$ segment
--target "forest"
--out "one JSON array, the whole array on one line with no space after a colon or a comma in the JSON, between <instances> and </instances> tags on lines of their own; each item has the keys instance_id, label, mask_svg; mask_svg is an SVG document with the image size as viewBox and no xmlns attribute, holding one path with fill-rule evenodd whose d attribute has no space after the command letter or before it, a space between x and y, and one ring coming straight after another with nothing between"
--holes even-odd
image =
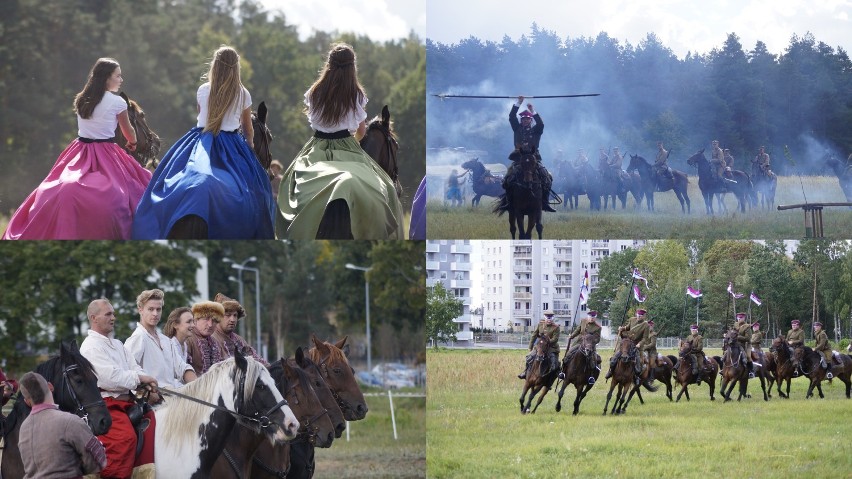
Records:
<instances>
[{"instance_id":1,"label":"forest","mask_svg":"<svg viewBox=\"0 0 852 479\"><path fill-rule=\"evenodd\" d=\"M388 104L400 145L400 179L404 189L403 206L410 210L411 200L425 170L425 47L413 31L407 38L381 42L347 32L317 32L301 41L294 25L288 24L286 14L268 12L252 0L4 0L0 24L0 155L5 172L0 178L0 214L9 216L46 175L64 147L76 136L77 128L71 101L84 86L89 71L98 57L113 57L121 64L124 81L122 90L144 107L148 123L163 140L161 154L196 123L196 94L214 50L223 44L233 45L241 55L242 81L251 94L255 108L263 100L270 110L268 123L274 138L271 148L273 157L287 166L312 134L303 112L303 95L316 78L331 44L339 40L353 45L358 56L359 77L369 97L368 116L379 115L383 105Z\"/></svg>"},{"instance_id":2,"label":"forest","mask_svg":"<svg viewBox=\"0 0 852 479\"><path fill-rule=\"evenodd\" d=\"M232 267L232 262L259 269L259 298L255 289L255 274L247 270L242 276L246 317L239 321L247 326L246 339L255 345L256 301L260 304L261 338L271 358L292 356L297 346L308 347L311 333L324 340L337 340L349 334L353 357L362 358L365 354L365 278L370 280L370 316L374 360L422 360L425 318L425 243L412 241L295 242L211 241L151 242L59 241L41 242L0 242L0 270L11 274L0 275L0 350L8 372L34 366L37 353L58 351L58 340L68 339L83 340L88 324L85 310L92 299L107 298L116 311L116 338L126 340L138 318L136 296L144 290L158 288L166 293L161 327L172 309L213 298L218 291L233 299L239 299L238 271ZM203 297L198 277L205 267L209 298ZM373 268L369 273L345 268L346 263Z\"/></svg>"},{"instance_id":3,"label":"forest","mask_svg":"<svg viewBox=\"0 0 852 479\"><path fill-rule=\"evenodd\" d=\"M732 326L735 312L751 312L751 322L760 322L766 338L787 333L792 319L800 319L808 339L812 338L812 322L821 321L833 342L852 335L850 316L852 305L852 245L847 241L808 240L800 242L720 240L715 241L697 239L688 241L667 240L652 242L637 250L630 249L610 255L600 262L596 286L590 295L588 308L605 312L615 329L638 307L646 309L660 336L688 336L690 324L698 322L705 337L721 338L723 332ZM640 305L636 300L630 284L638 285L645 302ZM688 286L701 292L702 296L694 299L686 293ZM633 280L632 272L635 267L647 281L647 286L642 280ZM749 299L753 292L760 304Z\"/></svg>"},{"instance_id":4,"label":"forest","mask_svg":"<svg viewBox=\"0 0 852 479\"><path fill-rule=\"evenodd\" d=\"M615 39L617 32L602 32L595 37L562 38L533 24L529 33L514 41L506 35L500 43L471 37L449 45L426 40L427 68L427 148L463 148L488 152L487 162L504 162L513 147L507 117L513 100L438 98L434 94L518 96L600 93L598 97L531 100L546 126L540 149L547 165L561 149L566 159L575 160L581 147L594 163L601 147L605 152L618 145L623 153L637 154L653 161L660 140L670 152L669 166L694 174L685 159L704 147L709 158L710 141L716 139L736 158L736 168L750 170L750 161L762 145L771 156L773 170L780 174L831 174L824 164L828 153L843 161L852 151L852 62L844 48L824 44L816 34L792 35L783 53L771 53L761 40L752 46L742 45L736 33L729 33L724 43L708 52L690 52L680 59L651 32L635 46Z\"/></svg>"}]
</instances>

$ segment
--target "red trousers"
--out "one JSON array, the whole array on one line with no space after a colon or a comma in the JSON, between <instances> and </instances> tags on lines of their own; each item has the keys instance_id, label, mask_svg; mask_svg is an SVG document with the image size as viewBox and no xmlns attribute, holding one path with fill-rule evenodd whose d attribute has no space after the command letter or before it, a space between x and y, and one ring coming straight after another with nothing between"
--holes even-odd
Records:
<instances>
[{"instance_id":1,"label":"red trousers","mask_svg":"<svg viewBox=\"0 0 852 479\"><path fill-rule=\"evenodd\" d=\"M104 398L112 420L112 425L107 433L98 437L104 445L106 452L107 464L100 474L102 478L114 478L125 479L130 478L134 467L145 464L150 464L154 462L155 415L153 411L149 411L144 417L149 418L151 422L148 428L143 434L144 439L143 447L138 457L136 455L137 437L136 432L130 422L127 411L134 406L133 402L123 401L112 398Z\"/></svg>"}]
</instances>

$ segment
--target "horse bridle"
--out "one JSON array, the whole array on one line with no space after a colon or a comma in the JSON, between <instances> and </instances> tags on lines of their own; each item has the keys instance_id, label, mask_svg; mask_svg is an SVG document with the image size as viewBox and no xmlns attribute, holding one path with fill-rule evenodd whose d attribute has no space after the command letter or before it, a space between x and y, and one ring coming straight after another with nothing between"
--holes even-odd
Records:
<instances>
[{"instance_id":1,"label":"horse bridle","mask_svg":"<svg viewBox=\"0 0 852 479\"><path fill-rule=\"evenodd\" d=\"M328 414L328 410L323 407L321 412L319 412L303 421L300 419L300 426L298 436L301 436L306 439L309 444L314 445L316 441L317 436L316 434L319 429L315 424L319 419ZM295 390L298 383L294 381L281 396L286 396L291 390ZM300 378L298 382L304 389L305 385ZM296 394L294 404L299 404L298 397Z\"/></svg>"},{"instance_id":2,"label":"horse bridle","mask_svg":"<svg viewBox=\"0 0 852 479\"><path fill-rule=\"evenodd\" d=\"M388 173L392 180L396 181L398 178L398 167L397 156L393 147L396 143L398 149L398 144L389 130L385 125L377 122L369 124L368 130L378 129L385 139L385 146L388 156L391 160L391 166L393 169L393 175Z\"/></svg>"},{"instance_id":3,"label":"horse bridle","mask_svg":"<svg viewBox=\"0 0 852 479\"><path fill-rule=\"evenodd\" d=\"M77 407L75 414L81 418L88 426L89 424L88 418L89 414L88 409L92 407L97 407L101 406L106 407L105 401L101 398L98 400L88 404L82 404L77 395L71 386L71 382L68 376L68 373L77 369L80 367L77 363L64 367L62 374L65 388L70 395Z\"/></svg>"}]
</instances>

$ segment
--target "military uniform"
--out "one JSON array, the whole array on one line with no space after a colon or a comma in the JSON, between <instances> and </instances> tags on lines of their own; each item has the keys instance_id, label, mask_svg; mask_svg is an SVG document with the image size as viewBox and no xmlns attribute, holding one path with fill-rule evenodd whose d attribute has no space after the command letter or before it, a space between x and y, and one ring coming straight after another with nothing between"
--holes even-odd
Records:
<instances>
[{"instance_id":1,"label":"military uniform","mask_svg":"<svg viewBox=\"0 0 852 479\"><path fill-rule=\"evenodd\" d=\"M538 337L546 337L549 342L548 350L547 352L550 358L551 371L558 367L558 357L559 347L558 342L560 334L560 326L554 322L548 326L546 320L541 320L532 334L530 339L529 346L530 353L526 358L526 367L524 372L518 377L524 380L527 371L535 355L532 351Z\"/></svg>"},{"instance_id":2,"label":"military uniform","mask_svg":"<svg viewBox=\"0 0 852 479\"><path fill-rule=\"evenodd\" d=\"M799 328L798 330L794 328L789 330L785 338L789 345L795 349L795 351L791 360L795 368L794 375L798 375L799 365L796 352L800 350L803 347L805 338L804 330Z\"/></svg>"},{"instance_id":3,"label":"military uniform","mask_svg":"<svg viewBox=\"0 0 852 479\"><path fill-rule=\"evenodd\" d=\"M729 149L725 149L723 150L725 163L727 168L729 168L733 169L734 165L734 157L730 154Z\"/></svg>"},{"instance_id":4,"label":"military uniform","mask_svg":"<svg viewBox=\"0 0 852 479\"><path fill-rule=\"evenodd\" d=\"M659 178L667 178L672 179L673 175L670 168L667 164L667 160L669 153L663 146L662 142L658 142L658 150L655 161L654 166L656 172Z\"/></svg>"},{"instance_id":5,"label":"military uniform","mask_svg":"<svg viewBox=\"0 0 852 479\"><path fill-rule=\"evenodd\" d=\"M587 318L580 321L580 323L569 336L569 340L586 334L590 334L594 337L593 342L595 346L600 342L602 329L601 325L593 320ZM572 355L581 346L582 341L578 340L573 344L566 357Z\"/></svg>"},{"instance_id":6,"label":"military uniform","mask_svg":"<svg viewBox=\"0 0 852 479\"><path fill-rule=\"evenodd\" d=\"M744 320L740 320L736 326L737 334L737 340L741 348L741 354L746 360L750 373L753 369L749 346L752 334L752 325Z\"/></svg>"},{"instance_id":7,"label":"military uniform","mask_svg":"<svg viewBox=\"0 0 852 479\"><path fill-rule=\"evenodd\" d=\"M751 349L762 362L763 358L763 352L761 347L762 345L763 333L759 330L753 330L750 341Z\"/></svg>"},{"instance_id":8,"label":"military uniform","mask_svg":"<svg viewBox=\"0 0 852 479\"><path fill-rule=\"evenodd\" d=\"M640 350L645 351L648 357L649 361L649 367L654 368L656 367L656 360L658 355L657 346L657 332L653 330L649 331L647 339L643 343L640 348Z\"/></svg>"},{"instance_id":9,"label":"military uniform","mask_svg":"<svg viewBox=\"0 0 852 479\"><path fill-rule=\"evenodd\" d=\"M691 344L691 356L693 360L693 374L696 378L696 382L700 385L701 379L700 369L703 369L705 359L705 355L703 351L703 338L696 329L686 340Z\"/></svg>"},{"instance_id":10,"label":"military uniform","mask_svg":"<svg viewBox=\"0 0 852 479\"><path fill-rule=\"evenodd\" d=\"M518 111L522 101L513 105L510 111L509 118L510 125L513 131L515 150L508 156L512 163L509 167L503 181L503 188L508 191L508 183L513 181L516 162L520 160L524 154L534 154L539 174L542 184L542 206L545 211L555 211L548 203L552 181L552 177L542 163L539 147L540 140L544 127L543 121L538 113L531 114L536 125L524 127L518 119Z\"/></svg>"},{"instance_id":11,"label":"military uniform","mask_svg":"<svg viewBox=\"0 0 852 479\"><path fill-rule=\"evenodd\" d=\"M762 147L757 155L756 154L755 161L760 169L764 174L768 174L770 170L770 156L765 152Z\"/></svg>"},{"instance_id":12,"label":"military uniform","mask_svg":"<svg viewBox=\"0 0 852 479\"><path fill-rule=\"evenodd\" d=\"M715 165L716 169L717 176L720 180L722 178L726 167L723 151L718 145L718 141L714 140L711 144L712 145L711 152L711 163Z\"/></svg>"},{"instance_id":13,"label":"military uniform","mask_svg":"<svg viewBox=\"0 0 852 479\"><path fill-rule=\"evenodd\" d=\"M608 175L613 177L618 178L622 169L623 163L623 158L620 153L618 148L614 148L613 155L607 162L608 170Z\"/></svg>"},{"instance_id":14,"label":"military uniform","mask_svg":"<svg viewBox=\"0 0 852 479\"><path fill-rule=\"evenodd\" d=\"M821 354L821 365L828 371L829 375L831 371L832 357L833 355L829 340L826 332L820 328L820 330L814 334L814 338L816 343L813 350Z\"/></svg>"},{"instance_id":15,"label":"military uniform","mask_svg":"<svg viewBox=\"0 0 852 479\"><path fill-rule=\"evenodd\" d=\"M573 165L575 169L584 169L588 164L589 160L583 150L579 150L578 156Z\"/></svg>"}]
</instances>

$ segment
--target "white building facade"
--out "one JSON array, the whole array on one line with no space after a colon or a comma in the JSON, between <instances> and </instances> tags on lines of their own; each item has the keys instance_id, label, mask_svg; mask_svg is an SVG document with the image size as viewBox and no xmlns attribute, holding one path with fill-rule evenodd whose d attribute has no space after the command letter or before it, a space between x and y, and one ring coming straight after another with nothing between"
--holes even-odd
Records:
<instances>
[{"instance_id":1,"label":"white building facade","mask_svg":"<svg viewBox=\"0 0 852 479\"><path fill-rule=\"evenodd\" d=\"M473 344L473 333L471 329L471 292L472 282L471 278L472 264L471 260L472 250L471 240L426 240L426 253L427 287L431 287L439 282L458 299L463 303L463 314L453 320L458 326L456 338L459 345Z\"/></svg>"}]
</instances>

